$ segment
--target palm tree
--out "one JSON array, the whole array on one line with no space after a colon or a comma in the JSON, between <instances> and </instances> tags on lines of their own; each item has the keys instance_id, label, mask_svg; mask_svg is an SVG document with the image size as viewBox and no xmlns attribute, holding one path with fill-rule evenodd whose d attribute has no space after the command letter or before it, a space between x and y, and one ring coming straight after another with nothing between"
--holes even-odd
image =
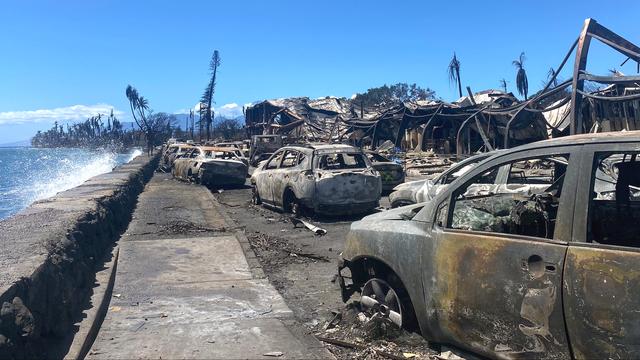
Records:
<instances>
[{"instance_id":1,"label":"palm tree","mask_svg":"<svg viewBox=\"0 0 640 360\"><path fill-rule=\"evenodd\" d=\"M149 111L149 103L147 99L140 95L136 89L129 84L126 89L126 96L129 101L132 114L134 120L140 129L145 135L148 154L151 154L156 130L150 123L147 118Z\"/></svg>"},{"instance_id":2,"label":"palm tree","mask_svg":"<svg viewBox=\"0 0 640 360\"><path fill-rule=\"evenodd\" d=\"M526 53L522 52L517 60L515 60L511 63L517 68L516 82L517 88L519 94L524 96L526 101L528 97L528 81L525 69L524 68L524 62L526 59L525 54Z\"/></svg>"},{"instance_id":3,"label":"palm tree","mask_svg":"<svg viewBox=\"0 0 640 360\"><path fill-rule=\"evenodd\" d=\"M500 80L500 86L506 94L508 92L507 89L507 83L506 78L505 80L504 78Z\"/></svg>"},{"instance_id":4,"label":"palm tree","mask_svg":"<svg viewBox=\"0 0 640 360\"><path fill-rule=\"evenodd\" d=\"M457 58L455 53L455 51L452 59L448 67L448 73L450 82L454 83L457 82L459 93L459 97L462 97L461 81L460 76L460 62Z\"/></svg>"},{"instance_id":5,"label":"palm tree","mask_svg":"<svg viewBox=\"0 0 640 360\"><path fill-rule=\"evenodd\" d=\"M206 127L207 141L210 137L211 126L213 118L211 109L213 101L213 95L215 91L217 69L221 62L218 50L214 50L210 63L211 77L208 85L203 96L204 103L206 104Z\"/></svg>"}]
</instances>

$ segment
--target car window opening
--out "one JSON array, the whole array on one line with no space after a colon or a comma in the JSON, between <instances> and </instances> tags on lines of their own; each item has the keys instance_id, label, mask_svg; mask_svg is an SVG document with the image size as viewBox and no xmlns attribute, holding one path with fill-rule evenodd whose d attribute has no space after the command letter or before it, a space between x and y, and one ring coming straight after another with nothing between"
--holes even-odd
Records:
<instances>
[{"instance_id":1,"label":"car window opening","mask_svg":"<svg viewBox=\"0 0 640 360\"><path fill-rule=\"evenodd\" d=\"M534 158L497 166L473 179L454 194L453 214L450 227L456 229L538 237L552 239L554 234L557 213L564 177L568 162L568 155ZM498 175L501 169L509 171L505 184Z\"/></svg>"},{"instance_id":2,"label":"car window opening","mask_svg":"<svg viewBox=\"0 0 640 360\"><path fill-rule=\"evenodd\" d=\"M363 169L367 167L367 164L363 155L364 154L350 153L337 153L335 154L327 154L321 155L318 168L322 170L333 170L356 169Z\"/></svg>"},{"instance_id":3,"label":"car window opening","mask_svg":"<svg viewBox=\"0 0 640 360\"><path fill-rule=\"evenodd\" d=\"M592 176L592 188L589 215L589 223L588 240L592 242L613 245L633 247L640 247L640 242L637 235L640 231L640 155L636 153L597 153L594 162L594 170Z\"/></svg>"}]
</instances>

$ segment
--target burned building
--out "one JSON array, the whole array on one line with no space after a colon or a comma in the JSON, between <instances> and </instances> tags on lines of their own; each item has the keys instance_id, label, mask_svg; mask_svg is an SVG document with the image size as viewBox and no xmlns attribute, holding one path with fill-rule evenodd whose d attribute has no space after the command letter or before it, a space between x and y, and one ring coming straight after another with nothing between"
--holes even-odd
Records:
<instances>
[{"instance_id":1,"label":"burned building","mask_svg":"<svg viewBox=\"0 0 640 360\"><path fill-rule=\"evenodd\" d=\"M328 97L316 99L294 98L262 101L247 108L245 112L247 135L280 134L287 137L290 142L346 142L375 149L385 142L404 151L432 151L436 153L463 155L503 148L507 148L549 138L577 134L640 129L640 76L626 76L618 72L612 76L596 76L585 71L590 40L597 39L627 57L623 64L629 60L640 62L640 48L591 19L587 19L579 38L575 41L543 89L524 101L518 100L513 94L495 90L488 90L474 93L467 87L468 95L453 102L433 101L399 102L366 108L347 98ZM575 50L573 77L559 83L556 76L563 68ZM587 92L585 83L591 83Z\"/></svg>"}]
</instances>

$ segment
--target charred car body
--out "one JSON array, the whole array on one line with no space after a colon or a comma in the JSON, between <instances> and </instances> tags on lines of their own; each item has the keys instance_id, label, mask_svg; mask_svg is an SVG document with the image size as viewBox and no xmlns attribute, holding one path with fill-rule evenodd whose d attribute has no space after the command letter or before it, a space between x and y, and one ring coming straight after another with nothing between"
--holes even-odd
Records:
<instances>
[{"instance_id":1,"label":"charred car body","mask_svg":"<svg viewBox=\"0 0 640 360\"><path fill-rule=\"evenodd\" d=\"M248 174L248 166L238 157L234 148L209 147L202 147L194 147L175 160L172 172L175 177L187 181L193 181L210 186L244 185Z\"/></svg>"},{"instance_id":2,"label":"charred car body","mask_svg":"<svg viewBox=\"0 0 640 360\"><path fill-rule=\"evenodd\" d=\"M623 133L574 136L534 143L505 151L486 160L451 184L431 202L404 207L369 216L352 225L339 266L339 278L345 299L360 290L362 304L382 312L399 325L419 328L424 337L434 342L449 343L487 356L501 358L640 358L640 185L640 132ZM507 167L507 183L499 183L497 173ZM517 189L530 188L529 196Z\"/></svg>"},{"instance_id":3,"label":"charred car body","mask_svg":"<svg viewBox=\"0 0 640 360\"><path fill-rule=\"evenodd\" d=\"M375 170L361 149L346 145L333 145L322 144L316 145L285 146L257 168L252 175L252 181L255 204L263 203L280 208L288 212L298 212L308 209L318 213L331 214L346 214L367 212L378 206L381 193L381 182L379 173Z\"/></svg>"},{"instance_id":4,"label":"charred car body","mask_svg":"<svg viewBox=\"0 0 640 360\"><path fill-rule=\"evenodd\" d=\"M387 191L391 190L396 186L403 183L405 179L405 174L403 166L390 160L376 152L372 151L364 151L372 163L373 168L377 170L380 174L382 183L382 190Z\"/></svg>"},{"instance_id":5,"label":"charred car body","mask_svg":"<svg viewBox=\"0 0 640 360\"><path fill-rule=\"evenodd\" d=\"M170 144L164 152L161 161L161 166L166 169L171 169L176 158L180 157L190 150L195 147L191 144L181 143L173 143L175 144Z\"/></svg>"}]
</instances>

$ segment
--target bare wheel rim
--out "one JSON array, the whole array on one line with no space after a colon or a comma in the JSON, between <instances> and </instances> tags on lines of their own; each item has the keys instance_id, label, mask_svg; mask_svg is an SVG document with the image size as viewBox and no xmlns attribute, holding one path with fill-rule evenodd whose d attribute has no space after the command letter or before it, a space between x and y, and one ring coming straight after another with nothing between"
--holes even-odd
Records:
<instances>
[{"instance_id":1,"label":"bare wheel rim","mask_svg":"<svg viewBox=\"0 0 640 360\"><path fill-rule=\"evenodd\" d=\"M400 327L402 327L402 307L400 299L395 290L384 280L377 278L373 278L366 282L362 290L361 297L361 301L362 305L374 311L376 311L387 317L393 322Z\"/></svg>"}]
</instances>

